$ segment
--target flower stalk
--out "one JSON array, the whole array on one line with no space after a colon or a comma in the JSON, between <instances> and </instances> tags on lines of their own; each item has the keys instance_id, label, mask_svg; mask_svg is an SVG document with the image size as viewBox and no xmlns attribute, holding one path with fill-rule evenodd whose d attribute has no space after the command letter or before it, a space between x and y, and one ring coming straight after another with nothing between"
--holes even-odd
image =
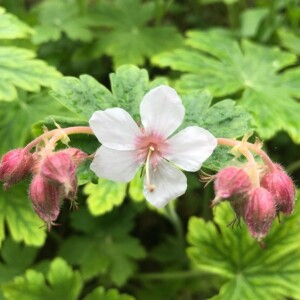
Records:
<instances>
[{"instance_id":1,"label":"flower stalk","mask_svg":"<svg viewBox=\"0 0 300 300\"><path fill-rule=\"evenodd\" d=\"M50 143L53 144L64 138L65 138L66 135L79 134L93 134L93 132L90 127L86 126L73 126L75 127L61 128L55 129L44 133L32 141L24 147L24 151L30 151L41 142L47 140L45 139L53 138Z\"/></svg>"},{"instance_id":2,"label":"flower stalk","mask_svg":"<svg viewBox=\"0 0 300 300\"><path fill-rule=\"evenodd\" d=\"M255 153L261 157L264 162L272 172L273 170L274 172L275 168L274 164L270 158L266 153L266 152L261 149L261 146L258 146L257 143L253 144L245 141L240 141L232 139L224 138L217 138L218 145L220 145L232 147L240 146L242 144L246 147L251 151Z\"/></svg>"}]
</instances>

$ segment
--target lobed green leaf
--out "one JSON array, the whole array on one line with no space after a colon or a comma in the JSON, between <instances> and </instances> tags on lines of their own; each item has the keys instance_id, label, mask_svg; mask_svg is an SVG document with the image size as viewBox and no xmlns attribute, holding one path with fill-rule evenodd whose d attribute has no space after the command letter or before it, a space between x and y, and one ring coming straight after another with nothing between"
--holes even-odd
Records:
<instances>
[{"instance_id":1,"label":"lobed green leaf","mask_svg":"<svg viewBox=\"0 0 300 300\"><path fill-rule=\"evenodd\" d=\"M0 39L9 39L26 38L30 36L32 34L33 30L26 24L21 21L15 16L9 13L7 13L3 7L0 7Z\"/></svg>"},{"instance_id":2,"label":"lobed green leaf","mask_svg":"<svg viewBox=\"0 0 300 300\"><path fill-rule=\"evenodd\" d=\"M38 300L42 299L49 300L58 299L73 300L77 300L82 288L82 280L78 271L74 271L67 265L65 261L60 258L56 258L51 262L49 271L46 276L34 270L27 270L24 276L17 276L12 282L6 283L3 287L5 297L9 300L19 299L30 300Z\"/></svg>"},{"instance_id":3,"label":"lobed green leaf","mask_svg":"<svg viewBox=\"0 0 300 300\"><path fill-rule=\"evenodd\" d=\"M123 202L125 198L126 194L126 190L127 184L123 183L119 183L104 179L99 179L98 184L89 183L85 186L84 191L87 196L87 204L90 211L92 215L97 216L102 215L112 210L116 206L120 206Z\"/></svg>"},{"instance_id":4,"label":"lobed green leaf","mask_svg":"<svg viewBox=\"0 0 300 300\"><path fill-rule=\"evenodd\" d=\"M132 64L141 65L145 63L145 59L163 51L169 50L182 44L182 39L178 31L172 26L150 26L149 23L155 18L155 8L154 3L149 2L145 3L139 0L114 0L113 5L108 1L102 1L96 8L94 14L94 18L100 26L107 29L100 37L100 44L105 45L103 51L107 54L112 56L116 67L125 64ZM138 11L138 14L132 14L133 11Z\"/></svg>"},{"instance_id":5,"label":"lobed green leaf","mask_svg":"<svg viewBox=\"0 0 300 300\"><path fill-rule=\"evenodd\" d=\"M72 214L72 224L74 228L79 234L74 235L65 241L61 248L60 255L66 259L69 263L78 265L85 279L89 279L102 274L110 277L113 283L120 286L124 284L137 268L136 260L145 257L145 251L137 239L129 235L133 225L134 212L123 206L123 210L119 209L112 212L101 217L93 218L86 210L82 209Z\"/></svg>"},{"instance_id":6,"label":"lobed green leaf","mask_svg":"<svg viewBox=\"0 0 300 300\"><path fill-rule=\"evenodd\" d=\"M222 279L224 283L221 288L219 294L212 299L241 299L241 297L246 300L259 299L284 299L288 298L299 299L300 292L299 288L300 268L300 261L298 220L300 211L298 204L294 215L285 219L283 223L274 222L272 230L265 240L266 248L262 249L254 239L250 237L245 224L241 224L241 228L235 228L231 229L227 225L234 217L227 203L222 203L216 210L214 219L216 224L210 221L206 222L203 219L192 217L189 223L188 236L188 240L191 246L187 250L188 254L195 268L205 273L214 274Z\"/></svg>"},{"instance_id":7,"label":"lobed green leaf","mask_svg":"<svg viewBox=\"0 0 300 300\"><path fill-rule=\"evenodd\" d=\"M153 62L163 67L167 66L185 73L178 79L177 88L182 91L196 90L205 88L212 92L213 96L222 97L232 95L239 100L241 105L245 107L252 115L256 123L258 132L262 138L270 139L280 130L285 130L295 142L300 142L300 123L296 120L300 112L300 106L293 97L300 95L298 82L299 76L297 67L284 72L283 69L296 64L296 55L282 51L276 47L264 47L245 40L240 45L226 31L212 30L209 31L189 31L186 43L192 48L179 49L172 52L159 55L154 58Z\"/></svg>"},{"instance_id":8,"label":"lobed green leaf","mask_svg":"<svg viewBox=\"0 0 300 300\"><path fill-rule=\"evenodd\" d=\"M118 290L114 289L112 289L105 291L106 290L102 287L99 287L95 289L84 298L84 300L133 300L135 299L131 296L124 294L120 294Z\"/></svg>"},{"instance_id":9,"label":"lobed green leaf","mask_svg":"<svg viewBox=\"0 0 300 300\"><path fill-rule=\"evenodd\" d=\"M45 230L41 229L44 224L37 216L34 212L29 200L27 198L27 187L23 184L19 184L10 188L9 192L0 190L0 212L1 210L0 219L0 246L6 236L4 228L6 223L10 233L14 241L19 242L23 241L26 245L39 246L43 245L46 237Z\"/></svg>"},{"instance_id":10,"label":"lobed green leaf","mask_svg":"<svg viewBox=\"0 0 300 300\"><path fill-rule=\"evenodd\" d=\"M58 71L41 60L35 59L35 55L32 51L15 47L0 47L0 100L11 101L17 99L17 88L19 88L31 92L39 92L42 86L45 87L49 87L55 80L61 76L61 75Z\"/></svg>"}]
</instances>

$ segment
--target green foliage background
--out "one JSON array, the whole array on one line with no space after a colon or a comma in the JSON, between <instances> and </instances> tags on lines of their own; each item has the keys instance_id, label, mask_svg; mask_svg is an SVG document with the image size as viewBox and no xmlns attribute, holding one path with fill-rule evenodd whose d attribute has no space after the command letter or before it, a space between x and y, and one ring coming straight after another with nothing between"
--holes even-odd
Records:
<instances>
[{"instance_id":1,"label":"green foliage background","mask_svg":"<svg viewBox=\"0 0 300 300\"><path fill-rule=\"evenodd\" d=\"M265 142L264 146L272 158L286 167L298 186L300 171L300 62L300 0L249 1L241 0L0 0L0 155L14 148L21 147L43 132L43 125L50 129L55 128L54 120L62 127L86 124L95 110L116 106L124 108L139 122L139 102L148 90L161 84L168 84L177 89L187 110L183 126L200 125L218 137L239 138L253 129ZM88 161L79 168L78 175L80 186L78 195L79 211L70 211L64 204L57 222L61 225L46 233L42 222L34 213L27 195L29 181L19 184L6 191L0 190L0 299L23 300L55 299L116 300L191 300L210 299L235 300L300 299L300 209L298 201L292 216L275 223L265 242L267 249L262 249L250 236L245 225L232 229L226 226L234 217L225 203L212 210L209 203L213 196L211 185L205 188L198 180L200 174L187 174L189 187L185 195L174 201L164 209L157 210L147 204L142 193L142 181L138 175L129 185L96 178L90 170ZM226 148L219 147L204 165L205 171L212 173L233 162L233 157ZM73 135L70 144L92 154L100 145L94 137Z\"/></svg>"}]
</instances>

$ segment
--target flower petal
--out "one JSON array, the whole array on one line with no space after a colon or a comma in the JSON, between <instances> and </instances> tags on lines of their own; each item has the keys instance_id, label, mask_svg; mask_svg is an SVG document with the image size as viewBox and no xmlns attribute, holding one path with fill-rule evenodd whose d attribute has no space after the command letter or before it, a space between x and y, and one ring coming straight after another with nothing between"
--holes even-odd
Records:
<instances>
[{"instance_id":1,"label":"flower petal","mask_svg":"<svg viewBox=\"0 0 300 300\"><path fill-rule=\"evenodd\" d=\"M175 90L167 86L162 85L158 87L153 89L146 94L143 99L140 106L141 121L146 131L146 132L155 134L160 135L166 138L178 128L182 122L184 117L185 111L184 107L180 98Z\"/></svg>"},{"instance_id":2,"label":"flower petal","mask_svg":"<svg viewBox=\"0 0 300 300\"><path fill-rule=\"evenodd\" d=\"M135 150L135 142L136 136L141 134L141 131L130 115L124 110L120 108L112 108L101 111L96 111L92 116L89 123L94 133L100 142L105 146L112 149L119 150Z\"/></svg>"},{"instance_id":3,"label":"flower petal","mask_svg":"<svg viewBox=\"0 0 300 300\"><path fill-rule=\"evenodd\" d=\"M154 206L159 208L165 206L169 201L174 199L184 194L187 188L187 180L185 175L179 170L175 167L163 160L159 164L155 170L150 166L150 177L151 183L156 188L151 193L145 184L144 190L144 194L146 199Z\"/></svg>"},{"instance_id":4,"label":"flower petal","mask_svg":"<svg viewBox=\"0 0 300 300\"><path fill-rule=\"evenodd\" d=\"M94 159L90 166L91 170L95 172L98 177L120 182L127 182L131 180L135 175L135 174L142 164L136 160L136 151L122 151L110 149L105 147L106 146L101 146L97 151Z\"/></svg>"},{"instance_id":5,"label":"flower petal","mask_svg":"<svg viewBox=\"0 0 300 300\"><path fill-rule=\"evenodd\" d=\"M203 162L210 156L217 145L217 141L215 137L208 131L204 129L197 126L192 126L186 128L175 135L168 140L169 146L169 150L165 158L171 161L178 166L184 170L194 172L200 169Z\"/></svg>"}]
</instances>

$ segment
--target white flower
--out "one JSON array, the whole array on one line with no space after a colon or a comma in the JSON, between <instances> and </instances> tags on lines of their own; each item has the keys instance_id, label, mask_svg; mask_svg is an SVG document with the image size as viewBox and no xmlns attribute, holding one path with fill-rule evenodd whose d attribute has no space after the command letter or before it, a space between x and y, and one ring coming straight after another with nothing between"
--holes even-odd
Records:
<instances>
[{"instance_id":1,"label":"white flower","mask_svg":"<svg viewBox=\"0 0 300 300\"><path fill-rule=\"evenodd\" d=\"M186 176L178 169L194 172L200 169L201 165L212 153L217 144L216 138L208 131L197 126L188 127L171 137L170 136L180 125L183 121L185 110L180 98L174 89L167 86L160 86L148 92L144 97L140 105L141 122L144 127L140 128L126 111L120 108L113 108L95 112L92 116L89 123L94 133L102 145L97 151L90 168L100 177L121 182L127 182L132 180L139 168L144 165L145 171L145 179L144 194L146 199L153 205L157 207L163 207L171 200L185 193L187 186Z\"/></svg>"}]
</instances>

